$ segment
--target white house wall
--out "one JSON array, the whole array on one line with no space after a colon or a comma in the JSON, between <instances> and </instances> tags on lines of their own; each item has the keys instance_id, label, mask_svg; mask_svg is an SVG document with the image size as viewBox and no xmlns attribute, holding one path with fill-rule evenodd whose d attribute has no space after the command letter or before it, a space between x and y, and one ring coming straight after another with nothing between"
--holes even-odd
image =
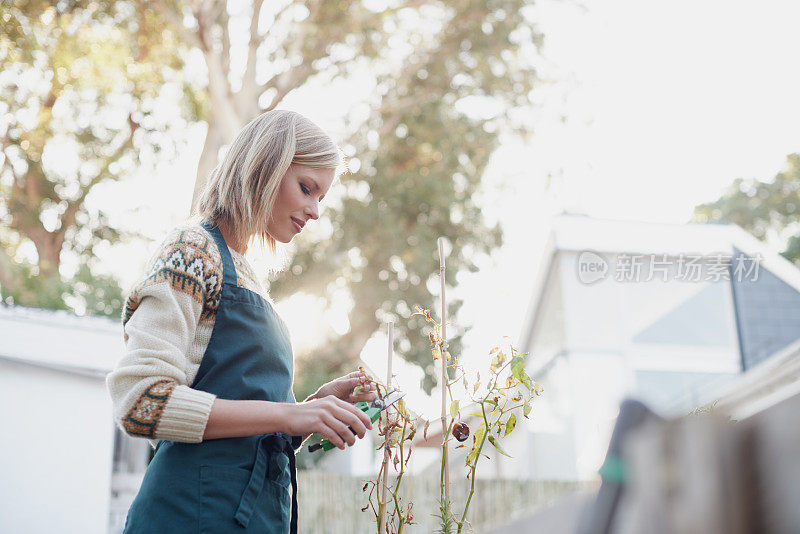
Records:
<instances>
[{"instance_id":1,"label":"white house wall","mask_svg":"<svg viewBox=\"0 0 800 534\"><path fill-rule=\"evenodd\" d=\"M544 394L534 401L530 419L518 418L517 429L502 441L504 449L511 455L511 460L496 453L492 447L487 446L487 450L492 458L479 474L479 478L495 478L565 480L592 480L602 462L621 400L633 389L635 377L620 354L609 352L574 352L557 356L536 379L544 389Z\"/></svg>"},{"instance_id":2,"label":"white house wall","mask_svg":"<svg viewBox=\"0 0 800 534\"><path fill-rule=\"evenodd\" d=\"M621 400L628 396L637 396L652 403L655 409L673 413L685 413L702 400L703 391L721 387L738 374L741 368L729 283L724 280L716 282L680 282L675 279L675 265L664 280L647 280L648 271L644 270L639 281L616 281L614 270L616 254L599 254L608 262L610 270L606 279L587 285L578 278L578 251L560 250L554 257L534 332L528 364L529 371L544 388L543 396L535 401L527 437L516 436L512 447L528 449L527 475L541 479L585 480L595 478L602 463ZM498 470L505 476L514 476L513 468L504 457ZM694 332L694 337L683 342L683 330ZM663 381L653 379L655 375L663 376Z\"/></svg>"},{"instance_id":3,"label":"white house wall","mask_svg":"<svg viewBox=\"0 0 800 534\"><path fill-rule=\"evenodd\" d=\"M0 347L0 356L94 372L98 374L104 374L111 371L124 352L122 328L118 322L100 318L75 317L65 312L34 310L17 307L6 308L0 306L0 337L3 341Z\"/></svg>"},{"instance_id":4,"label":"white house wall","mask_svg":"<svg viewBox=\"0 0 800 534\"><path fill-rule=\"evenodd\" d=\"M559 283L562 288L565 323L565 343L563 349L568 351L586 349L606 351L619 349L626 332L623 320L625 312L625 303L617 285L611 280L605 280L589 285L580 282L577 273L577 254L573 252L561 252L559 256L560 271L564 274Z\"/></svg>"},{"instance_id":5,"label":"white house wall","mask_svg":"<svg viewBox=\"0 0 800 534\"><path fill-rule=\"evenodd\" d=\"M2 480L0 487L0 532L40 534L101 534L106 532L111 479L113 430L111 408L103 380L30 365L26 363L0 359L0 397L3 407L0 411L0 427L3 431L0 461Z\"/></svg>"},{"instance_id":6,"label":"white house wall","mask_svg":"<svg viewBox=\"0 0 800 534\"><path fill-rule=\"evenodd\" d=\"M632 387L633 376L622 356L611 352L575 352L559 356L546 371L537 379L544 389L543 396L535 400L530 422L526 425L529 433L530 478L554 480L589 480L595 477L603 458L613 424L617 416L620 402Z\"/></svg>"},{"instance_id":7,"label":"white house wall","mask_svg":"<svg viewBox=\"0 0 800 534\"><path fill-rule=\"evenodd\" d=\"M564 348L566 342L564 300L562 278L562 266L558 255L553 260L549 278L542 294L542 302L538 304L540 311L538 321L534 328L530 353L527 357L529 369L537 369L543 367Z\"/></svg>"}]
</instances>

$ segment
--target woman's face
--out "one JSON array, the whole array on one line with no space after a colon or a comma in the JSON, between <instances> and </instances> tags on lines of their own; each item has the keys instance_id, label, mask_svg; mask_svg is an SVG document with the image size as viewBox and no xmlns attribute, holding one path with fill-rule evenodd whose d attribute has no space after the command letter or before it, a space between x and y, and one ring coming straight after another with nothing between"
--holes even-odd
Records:
<instances>
[{"instance_id":1,"label":"woman's face","mask_svg":"<svg viewBox=\"0 0 800 534\"><path fill-rule=\"evenodd\" d=\"M278 195L267 226L268 233L278 242L287 243L300 232L308 219L319 219L319 203L327 193L333 181L335 174L335 169L329 168L316 168L292 163L286 172L279 187Z\"/></svg>"}]
</instances>

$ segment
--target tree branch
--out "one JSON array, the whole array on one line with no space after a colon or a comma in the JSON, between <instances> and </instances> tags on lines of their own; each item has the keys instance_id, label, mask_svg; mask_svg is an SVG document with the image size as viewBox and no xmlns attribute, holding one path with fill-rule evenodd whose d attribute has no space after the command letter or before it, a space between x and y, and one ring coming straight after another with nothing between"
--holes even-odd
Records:
<instances>
[{"instance_id":1,"label":"tree branch","mask_svg":"<svg viewBox=\"0 0 800 534\"><path fill-rule=\"evenodd\" d=\"M388 7L379 13L380 16L384 16L396 13L404 9L414 9L426 5L432 5L439 2L435 2L432 0L411 0L394 7Z\"/></svg>"},{"instance_id":2,"label":"tree branch","mask_svg":"<svg viewBox=\"0 0 800 534\"><path fill-rule=\"evenodd\" d=\"M223 12L227 12L227 0L209 0L204 6L202 11L206 15L209 20L217 20Z\"/></svg>"},{"instance_id":3,"label":"tree branch","mask_svg":"<svg viewBox=\"0 0 800 534\"><path fill-rule=\"evenodd\" d=\"M229 21L229 16L226 8L220 15L220 23L222 30L222 66L226 79L229 79L230 75L230 44Z\"/></svg>"},{"instance_id":4,"label":"tree branch","mask_svg":"<svg viewBox=\"0 0 800 534\"><path fill-rule=\"evenodd\" d=\"M60 218L61 224L59 228L53 234L60 234L59 238L63 245L63 240L67 229L74 225L77 212L81 207L92 188L109 177L108 170L111 164L119 160L125 153L128 149L133 147L133 138L135 131L141 126L129 115L128 119L129 129L129 133L125 141L121 143L114 153L106 159L104 165L100 170L85 186L81 187L81 191L77 198L67 202L67 208Z\"/></svg>"},{"instance_id":5,"label":"tree branch","mask_svg":"<svg viewBox=\"0 0 800 534\"><path fill-rule=\"evenodd\" d=\"M250 37L246 61L246 68L242 80L241 99L247 102L251 102L257 99L256 69L257 61L257 51L262 40L258 32L258 24L263 3L263 0L254 0L252 9L253 10L250 22Z\"/></svg>"},{"instance_id":6,"label":"tree branch","mask_svg":"<svg viewBox=\"0 0 800 534\"><path fill-rule=\"evenodd\" d=\"M293 89L297 87L310 77L313 71L310 65L313 60L303 57L303 60L298 67L286 71L273 77L265 83L258 87L256 91L259 96L269 89L276 89L277 93L271 102L267 109L271 110ZM299 24L297 35L290 42L286 44L286 56L290 61L293 55L302 55L306 38L306 31L304 31L304 24ZM293 2L280 11L278 16L282 15L295 2Z\"/></svg>"},{"instance_id":7,"label":"tree branch","mask_svg":"<svg viewBox=\"0 0 800 534\"><path fill-rule=\"evenodd\" d=\"M0 247L0 290L5 290L4 291L6 297L17 289L19 285L18 274L16 277L13 270L13 266L15 262L2 245Z\"/></svg>"},{"instance_id":8,"label":"tree branch","mask_svg":"<svg viewBox=\"0 0 800 534\"><path fill-rule=\"evenodd\" d=\"M292 0L284 6L278 10L278 12L274 14L273 18L273 22L270 28L268 28L264 34L259 37L259 44L264 41L269 34L272 28L278 28L282 26L282 19L286 16L290 9L297 5L304 4L299 0Z\"/></svg>"},{"instance_id":9,"label":"tree branch","mask_svg":"<svg viewBox=\"0 0 800 534\"><path fill-rule=\"evenodd\" d=\"M0 177L5 169L6 163L8 159L7 155L5 154L5 150L9 145L10 140L7 132L0 139L0 154L2 154L2 161L0 161Z\"/></svg>"},{"instance_id":10,"label":"tree branch","mask_svg":"<svg viewBox=\"0 0 800 534\"><path fill-rule=\"evenodd\" d=\"M305 83L310 76L315 73L308 62L304 62L296 68L289 70L274 78L259 88L259 95L266 91L273 88L277 91L275 95L266 110L272 110L289 92ZM274 84L269 82L274 81Z\"/></svg>"},{"instance_id":11,"label":"tree branch","mask_svg":"<svg viewBox=\"0 0 800 534\"><path fill-rule=\"evenodd\" d=\"M230 88L229 80L225 72L224 61L220 53L214 49L211 30L215 20L208 19L204 12L196 13L198 24L198 38L203 44L201 48L205 59L208 71L208 91L212 106L220 112L215 114L219 118L225 139L233 139L241 126L242 119L233 102L234 98Z\"/></svg>"}]
</instances>

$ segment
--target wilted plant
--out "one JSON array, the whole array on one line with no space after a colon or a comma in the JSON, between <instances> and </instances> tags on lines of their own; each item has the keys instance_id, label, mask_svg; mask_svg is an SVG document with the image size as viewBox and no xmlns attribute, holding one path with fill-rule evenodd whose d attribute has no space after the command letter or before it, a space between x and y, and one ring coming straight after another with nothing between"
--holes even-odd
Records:
<instances>
[{"instance_id":1,"label":"wilted plant","mask_svg":"<svg viewBox=\"0 0 800 534\"><path fill-rule=\"evenodd\" d=\"M489 352L490 360L485 384L478 371L471 385L466 371L450 354L441 335L441 325L432 318L429 311L416 306L413 315L423 315L432 328L429 335L433 359L446 358L448 377L446 384L450 418L443 433L442 450L448 447L452 438L459 442L455 449L468 447L465 441L472 437L471 447L466 459L466 479L470 481L470 489L463 509L460 514L456 514L445 490L445 463L441 468L439 513L440 532L444 534L459 533L470 523L466 519L475 490L475 473L481 456L490 458L483 448L487 441L500 453L510 457L499 442L516 428L517 412L527 419L531 411L532 398L542 393L542 388L528 376L524 368L525 360L509 341L507 348L495 347ZM371 509L379 526L379 534L401 533L404 525L413 523L412 502L404 504L399 494L406 466L412 452L411 445L421 419L408 409L402 399L382 413L379 435L384 439L376 450L387 448L390 452L391 463L397 475L388 488L390 495L384 502L380 496L380 486L384 469L388 469L388 463L382 466L376 480L367 481L362 488L368 495L368 503L361 510ZM472 403L462 408L474 410L467 415L477 418L474 432L461 414L461 401L453 396L453 386L463 385L466 396ZM367 380L376 384L379 396L383 398L392 388L368 376ZM384 529L380 528L383 506L390 506ZM425 421L423 433L426 440L430 421Z\"/></svg>"},{"instance_id":2,"label":"wilted plant","mask_svg":"<svg viewBox=\"0 0 800 534\"><path fill-rule=\"evenodd\" d=\"M466 458L466 477L470 482L470 490L463 510L458 518L452 513L452 504L446 498L444 453L440 481L440 533L449 534L455 525L457 533L461 533L465 525L468 510L475 491L475 474L480 456L489 457L483 450L487 440L499 453L510 457L500 444L500 439L510 434L516 427L517 417L515 413L522 409L522 415L527 419L532 409L532 398L541 394L543 390L539 384L531 380L525 370L525 360L509 341L507 350L495 346L488 354L491 358L487 380L483 389L479 370L470 386L466 371L450 354L441 335L441 325L432 318L429 311L417 306L413 315L423 315L433 328L429 334L433 359L446 358L448 373L446 385L450 406L450 420L443 435L443 451L452 439L462 442L467 439L471 431L467 422L462 420L460 400L453 395L452 386L462 383L467 397L475 411L468 414L477 418L478 424L472 435L472 446ZM461 443L454 448L465 448L466 444Z\"/></svg>"},{"instance_id":3,"label":"wilted plant","mask_svg":"<svg viewBox=\"0 0 800 534\"><path fill-rule=\"evenodd\" d=\"M383 440L376 450L389 450L389 461L382 464L376 480L368 480L361 490L368 493L368 503L361 510L371 509L374 514L379 534L381 534L381 518L384 517L383 507L388 506L385 523L382 530L387 533L402 533L404 525L413 523L412 502L404 504L399 494L403 476L412 452L411 445L417 429L418 417L407 409L404 401L400 399L381 413L378 427L380 436ZM390 462L397 474L392 485L386 476L389 496L385 501L381 496L381 482L384 478L384 470L388 470ZM379 398L383 399L392 388L368 376L364 369L360 368L366 377L366 382L371 382L376 384Z\"/></svg>"}]
</instances>

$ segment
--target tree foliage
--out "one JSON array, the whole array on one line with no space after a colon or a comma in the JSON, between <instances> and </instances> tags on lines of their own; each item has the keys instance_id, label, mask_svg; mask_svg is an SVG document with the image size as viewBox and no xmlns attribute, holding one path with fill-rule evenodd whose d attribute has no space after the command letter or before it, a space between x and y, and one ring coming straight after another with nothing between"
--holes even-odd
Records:
<instances>
[{"instance_id":1,"label":"tree foliage","mask_svg":"<svg viewBox=\"0 0 800 534\"><path fill-rule=\"evenodd\" d=\"M2 84L2 101L13 120L5 130L2 213L8 228L0 237L8 256L0 256L0 265L23 265L29 275L57 273L61 252L79 255L79 264L91 267L95 244L119 237L99 212L89 213L84 202L95 184L120 178L149 151L166 145L165 125L159 123L157 97L167 86L180 89L183 118L203 120L209 125L198 168L197 192L217 162L220 151L242 126L261 112L281 105L290 93L308 87L321 88L336 79L352 82L367 73L375 87L363 116L354 116L341 145L351 159L353 173L342 176L343 199L325 212L330 234L317 239L304 236L288 270L271 281L271 293L278 300L301 290L331 300L344 290L351 296L350 330L313 353L314 379L350 368L366 341L386 319L394 319L398 353L427 369L426 388L434 384L425 348L410 342L407 331L416 327L410 311L415 304L431 308L438 293L436 239L443 235L451 242L445 279L452 288L457 272L476 269L474 259L501 244L500 228L487 226L476 200L486 165L503 132L527 132L518 120L520 108L527 108L536 75L531 59L541 41L530 20L524 17L526 0L401 0L385 3L362 0L286 0L280 3L173 0L111 2L16 2L3 14L2 67L5 72L40 73L39 92L20 97L21 86L13 82ZM47 147L53 139L68 139L81 166L48 165ZM181 69L186 58L201 58L205 84L192 86ZM39 260L25 267L18 249L27 241L35 244ZM9 272L0 282L4 298L20 277ZM452 350L458 352L460 331L450 332ZM101 306L102 298L82 296L87 305ZM318 385L300 382L297 397ZM53 289L53 301L63 300L63 287ZM453 301L447 313L454 317L461 303ZM304 360L299 361L297 377L305 377ZM26 114L37 119L23 124Z\"/></svg>"},{"instance_id":2,"label":"tree foliage","mask_svg":"<svg viewBox=\"0 0 800 534\"><path fill-rule=\"evenodd\" d=\"M787 243L782 255L800 267L800 233L797 228L800 221L800 153L788 155L785 169L779 173L770 181L736 179L730 187L714 202L703 204L695 208L694 220L703 222L714 221L724 221L734 223L749 231L760 240L765 240L771 231Z\"/></svg>"},{"instance_id":3,"label":"tree foliage","mask_svg":"<svg viewBox=\"0 0 800 534\"><path fill-rule=\"evenodd\" d=\"M4 3L0 39L0 153L0 219L4 225L0 237L0 295L7 302L119 317L122 306L121 290L113 276L98 274L97 246L122 239L120 231L110 225L106 213L88 207L86 200L99 183L117 181L162 149L170 147L167 119L174 120L163 109L162 93L172 84L182 90L180 45L132 2L57 2L20 1ZM72 273L62 269L63 255L71 255ZM191 117L191 105L186 102L184 116ZM24 253L31 243L35 252Z\"/></svg>"},{"instance_id":4,"label":"tree foliage","mask_svg":"<svg viewBox=\"0 0 800 534\"><path fill-rule=\"evenodd\" d=\"M517 109L527 107L536 74L526 55L535 50L541 39L524 15L524 0L458 1L408 0L384 3L357 0L230 3L159 0L141 6L180 36L182 43L202 55L208 76L205 98L199 99L198 113L209 125L198 169L195 196L218 160L219 149L256 115L280 105L291 92L310 86L320 89L334 79L353 80L368 70L376 87L365 118L355 121L341 145L352 158L354 172L341 178L345 191L341 204L326 211L331 233L318 240L303 239L288 270L271 281L271 292L278 301L300 290L324 297L329 304L344 289L353 301L349 331L298 362L297 397L315 390L318 384L302 380L334 375L352 366L366 341L386 319L395 319L397 347L405 358L427 369L426 388L434 384L425 349L408 340L412 305L431 306L438 291L436 237L447 236L452 246L447 262L446 282L452 287L457 272L476 269L474 260L477 254L490 252L501 243L500 229L487 227L475 199L485 167L502 131L514 130ZM453 317L462 303L452 301L448 313ZM458 349L460 332L453 331L450 342Z\"/></svg>"}]
</instances>

